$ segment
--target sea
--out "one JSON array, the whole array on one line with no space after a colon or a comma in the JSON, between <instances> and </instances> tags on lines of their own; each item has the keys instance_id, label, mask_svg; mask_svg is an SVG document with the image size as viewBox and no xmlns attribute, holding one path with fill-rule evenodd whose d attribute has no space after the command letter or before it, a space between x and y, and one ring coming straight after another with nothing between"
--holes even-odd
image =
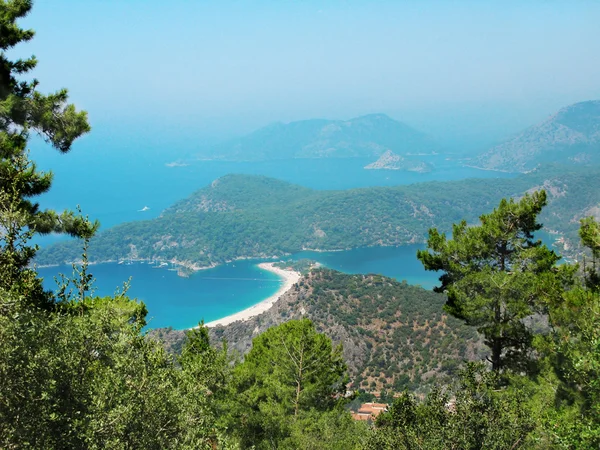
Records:
<instances>
[{"instance_id":1,"label":"sea","mask_svg":"<svg viewBox=\"0 0 600 450\"><path fill-rule=\"evenodd\" d=\"M95 295L111 295L123 290L124 282L130 281L127 295L144 302L148 310L148 327L153 328L169 327L183 329L195 326L202 320L209 322L235 313L247 308L276 293L283 282L276 274L259 268L258 263L274 260L249 259L236 261L209 269L199 271L186 278L178 276L176 267L158 267L149 263L133 262L96 264L89 267L94 279ZM431 289L438 279L435 273L425 271L415 257L416 253L424 245L407 245L399 247L374 247L332 252L322 252L304 251L285 257L285 260L311 259L326 267L347 273L358 274L381 274ZM70 277L74 271L71 266L44 267L38 270L47 289L57 289L57 279L59 272Z\"/></svg>"},{"instance_id":2,"label":"sea","mask_svg":"<svg viewBox=\"0 0 600 450\"><path fill-rule=\"evenodd\" d=\"M102 230L124 222L156 218L167 207L220 177L230 173L266 175L318 190L334 190L376 186L403 185L428 181L445 181L472 178L511 177L515 175L471 168L457 156L449 154L417 156L434 167L429 173L363 169L373 160L358 158L322 160L289 160L262 162L231 162L199 160L192 155L182 156L170 151L144 151L139 148L120 147L117 141L109 141L104 149L101 142L87 140L79 150L63 156L42 145L35 145L30 153L41 170L51 170L54 174L52 189L39 198L41 207L59 210L79 208L90 218L100 220ZM97 295L111 295L127 280L131 279L129 295L144 302L149 310L149 328L170 327L177 329L193 327L201 320L212 321L243 310L274 294L283 283L276 275L258 268L259 260L241 260L214 268L200 271L187 278L179 277L175 270L160 269L138 262L127 264L106 263L92 266ZM437 274L424 271L415 254L421 244L408 246L363 248L336 252L300 252L290 257L294 259L310 258L327 267L349 273L378 273L431 289L437 281ZM71 274L71 266L39 269L47 289L57 288L54 279L59 273ZM35 240L42 247L66 238L51 234Z\"/></svg>"}]
</instances>

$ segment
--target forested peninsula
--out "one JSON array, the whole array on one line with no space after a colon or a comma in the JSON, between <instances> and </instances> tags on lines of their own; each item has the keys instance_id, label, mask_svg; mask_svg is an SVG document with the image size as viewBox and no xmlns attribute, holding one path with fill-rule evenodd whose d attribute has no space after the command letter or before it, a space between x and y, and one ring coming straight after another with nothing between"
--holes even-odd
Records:
<instances>
[{"instance_id":1,"label":"forested peninsula","mask_svg":"<svg viewBox=\"0 0 600 450\"><path fill-rule=\"evenodd\" d=\"M231 349L243 355L251 350L253 336L290 320L308 318L337 345L343 343L343 357L348 365L351 387L367 391L414 392L427 392L434 384L449 383L463 361L482 361L488 353L476 332L455 318L442 312L445 296L380 275L350 275L319 267L307 273L267 311L251 319L209 329L212 344L219 347L226 341ZM149 335L159 338L172 353L179 354L185 343L185 330L153 329Z\"/></svg>"},{"instance_id":2,"label":"forested peninsula","mask_svg":"<svg viewBox=\"0 0 600 450\"><path fill-rule=\"evenodd\" d=\"M568 254L578 242L577 233L579 219L587 216L600 201L600 191L591 188L598 180L600 169L596 167L562 168L549 166L531 173L508 179L471 179L447 182L428 182L404 186L363 188L340 191L318 191L263 176L231 175L220 178L164 211L160 217L152 220L126 223L98 233L91 241L88 254L91 262L115 261L121 259L152 259L175 261L194 267L209 267L240 258L277 257L307 249L334 250L373 246L393 246L425 242L428 229L434 227L449 233L452 224L463 219L471 223L505 197L520 197L526 192L544 188L548 193L548 205L541 217L545 230L565 239L563 253ZM62 264L79 260L81 250L79 242L71 241L40 249L35 260L40 265Z\"/></svg>"}]
</instances>

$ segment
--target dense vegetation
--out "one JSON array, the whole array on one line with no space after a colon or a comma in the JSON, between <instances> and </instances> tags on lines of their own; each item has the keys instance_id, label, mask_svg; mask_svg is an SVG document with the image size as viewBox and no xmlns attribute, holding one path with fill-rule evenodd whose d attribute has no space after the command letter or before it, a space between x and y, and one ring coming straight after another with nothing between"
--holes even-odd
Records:
<instances>
[{"instance_id":1,"label":"dense vegetation","mask_svg":"<svg viewBox=\"0 0 600 450\"><path fill-rule=\"evenodd\" d=\"M538 215L546 200L544 191L517 200L504 200L476 226L457 223L451 240L432 228L427 251L419 254L427 268L442 270L441 282L448 298L375 275L344 275L322 269L310 274L287 298L278 314L314 315L315 323L304 317L262 330L252 330L253 346L242 361L232 359L227 345L213 347L204 325L188 331L177 357L168 354L160 343L143 334L145 305L128 299L125 292L104 299L90 295L91 280L86 249L97 225L74 213L59 214L41 209L33 199L50 188L51 177L36 170L25 149L31 131L38 131L59 151L68 151L74 140L89 129L86 116L67 103L67 91L45 96L34 91L38 83L17 80L35 66L35 59L10 61L5 52L34 34L15 24L31 10L30 0L0 0L0 426L0 447L10 449L212 449L216 448L297 449L549 449L591 449L600 447L600 344L600 224L590 216L579 223L579 235L590 256L585 266L556 265L558 257L530 236L539 226ZM398 391L389 412L382 414L373 426L353 421L345 408L354 394L347 387L349 363L358 367L358 377L366 375L347 353L319 331L324 326L345 345L349 330L363 336L364 347L376 341L382 344L370 354L361 347L355 356L368 355L382 386L388 379L425 383L419 371L444 369L444 362L454 363L455 382L439 382L424 398ZM35 233L67 232L83 239L82 263L73 280L66 280L56 292L43 292L36 271L27 266L37 249L28 242ZM490 348L492 365L467 363L457 371L464 353L460 338L474 335L476 327ZM508 363L526 357L528 367ZM218 328L213 331L223 337L227 329ZM505 344L495 353L498 340ZM481 315L479 309L497 312Z\"/></svg>"},{"instance_id":2,"label":"dense vegetation","mask_svg":"<svg viewBox=\"0 0 600 450\"><path fill-rule=\"evenodd\" d=\"M464 361L482 361L487 354L475 330L443 312L444 296L379 275L351 275L320 268L307 274L267 312L248 320L210 329L212 343L217 346L227 341L231 350L244 354L252 348L253 338L258 334L290 320L308 318L336 344L343 344L343 356L348 365L350 387L368 392L426 391L436 384L448 382L453 378ZM185 342L185 332L168 329L158 329L150 333L166 343L171 351L178 353Z\"/></svg>"},{"instance_id":3,"label":"dense vegetation","mask_svg":"<svg viewBox=\"0 0 600 450\"><path fill-rule=\"evenodd\" d=\"M600 203L600 191L590 188L597 179L600 168L582 168L569 171L549 168L544 171L528 174L514 179L466 180L451 182L435 182L395 187L355 189L344 191L316 191L264 177L237 175L226 176L166 210L160 218L120 225L100 233L90 242L89 255L91 262L133 258L174 260L208 266L243 257L270 257L299 251L306 248L329 250L381 245L398 245L425 241L430 227L450 232L452 224L461 220L473 223L483 213L493 208L503 197L520 196L528 190L544 187L548 193L548 206L543 217L546 229L564 234L572 245L576 244L577 223L585 211ZM37 257L38 264L54 264L79 260L80 252L77 242L65 242L42 250Z\"/></svg>"}]
</instances>

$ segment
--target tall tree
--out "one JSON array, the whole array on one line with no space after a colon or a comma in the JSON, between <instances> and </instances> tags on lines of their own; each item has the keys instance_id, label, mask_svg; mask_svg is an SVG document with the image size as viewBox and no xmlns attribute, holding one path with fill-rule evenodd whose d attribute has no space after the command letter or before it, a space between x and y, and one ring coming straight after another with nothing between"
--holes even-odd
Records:
<instances>
[{"instance_id":1,"label":"tall tree","mask_svg":"<svg viewBox=\"0 0 600 450\"><path fill-rule=\"evenodd\" d=\"M441 285L434 289L447 294L445 311L475 327L485 337L485 343L491 350L490 360L493 370L499 371L507 367L525 368L532 338L532 334L524 319L542 310L545 298L562 293L560 279L557 275L556 264L560 258L533 236L542 226L536 220L546 202L545 190L524 196L520 201L503 199L498 207L492 213L480 216L480 226L469 226L463 221L453 226L452 239L434 229L429 230L428 250L418 251L417 255L427 270L441 271Z\"/></svg>"},{"instance_id":2,"label":"tall tree","mask_svg":"<svg viewBox=\"0 0 600 450\"><path fill-rule=\"evenodd\" d=\"M50 210L43 210L31 199L49 190L53 174L40 172L28 157L27 142L32 132L37 133L56 149L63 153L68 152L76 139L90 130L86 112L79 112L69 102L66 88L45 96L36 90L39 83L36 79L29 81L18 79L33 70L37 63L35 57L13 60L9 59L7 52L18 44L29 41L34 37L34 31L21 29L16 22L30 13L32 0L0 0L0 269L0 287L8 291L36 293L37 302L42 296L41 285L32 272L26 269L36 252L36 247L27 243L34 233L64 232L79 237L89 236L96 230L97 224L91 224L72 212L57 213Z\"/></svg>"},{"instance_id":3,"label":"tall tree","mask_svg":"<svg viewBox=\"0 0 600 450\"><path fill-rule=\"evenodd\" d=\"M584 268L586 283L589 288L596 292L600 292L600 223L592 217L588 217L581 220L580 235L583 245L588 248L591 253L592 257L591 265L587 264Z\"/></svg>"},{"instance_id":4,"label":"tall tree","mask_svg":"<svg viewBox=\"0 0 600 450\"><path fill-rule=\"evenodd\" d=\"M342 401L346 390L347 369L342 357L341 347L332 348L331 340L326 336L317 332L309 319L290 321L276 327L271 328L253 340L253 346L243 362L236 368L234 381L237 393L234 416L231 425L236 424L238 433L243 445L248 446L256 444L258 448L270 447L289 436L291 424L310 411L324 412L332 409Z\"/></svg>"}]
</instances>

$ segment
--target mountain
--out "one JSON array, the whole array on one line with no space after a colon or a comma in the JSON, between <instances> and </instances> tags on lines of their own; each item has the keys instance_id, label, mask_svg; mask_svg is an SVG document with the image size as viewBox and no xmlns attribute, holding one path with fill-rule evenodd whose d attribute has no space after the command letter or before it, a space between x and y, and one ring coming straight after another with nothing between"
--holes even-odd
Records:
<instances>
[{"instance_id":1,"label":"mountain","mask_svg":"<svg viewBox=\"0 0 600 450\"><path fill-rule=\"evenodd\" d=\"M349 367L353 387L374 391L385 389L400 392L406 389L423 390L436 383L449 381L464 360L482 360L485 356L485 350L475 330L443 312L444 296L379 275L350 275L326 269L317 269L304 276L267 311L253 318L210 329L210 335L213 345L226 340L229 348L243 355L250 350L253 338L269 328L290 320L306 317L312 320L318 331L327 334L335 344L342 344L344 358ZM168 329L157 329L150 333L166 343L168 348L176 352L181 349L185 332Z\"/></svg>"},{"instance_id":2,"label":"mountain","mask_svg":"<svg viewBox=\"0 0 600 450\"><path fill-rule=\"evenodd\" d=\"M494 147L474 160L473 166L489 169L513 172L525 172L531 170L544 163L557 163L580 164L600 163L600 100L577 103L563 108L542 123L531 127L503 143Z\"/></svg>"},{"instance_id":3,"label":"mountain","mask_svg":"<svg viewBox=\"0 0 600 450\"><path fill-rule=\"evenodd\" d=\"M419 161L409 160L389 150L379 156L378 160L365 166L364 168L370 170L398 170L411 171L423 173L432 171L432 166L427 163Z\"/></svg>"},{"instance_id":4,"label":"mountain","mask_svg":"<svg viewBox=\"0 0 600 450\"><path fill-rule=\"evenodd\" d=\"M403 154L410 153L431 153L439 149L438 145L427 135L416 130L383 114L372 114L345 121L337 120L309 120L292 122L287 124L277 123L258 130L246 136L211 147L199 157L203 158L238 161L267 160L302 158L378 157L388 150Z\"/></svg>"},{"instance_id":5,"label":"mountain","mask_svg":"<svg viewBox=\"0 0 600 450\"><path fill-rule=\"evenodd\" d=\"M425 241L429 228L436 227L445 232L451 231L452 224L464 219L471 223L476 222L481 214L491 211L504 197L518 197L531 190L546 188L550 198L541 218L546 229L565 238L565 244L572 246L579 242L577 234L579 219L584 216L597 214L600 209L600 190L595 188L600 172L599 167L559 167L540 170L514 178L419 183L404 186L352 189L341 191L317 191L263 176L229 175L221 178L164 211L160 218L122 224L101 232L90 241L89 258L93 262L132 258L158 259L182 262L191 266L211 266L244 257L277 257L307 249L334 250L373 246L394 246ZM36 260L40 265L79 261L81 250L79 241L67 241L39 250Z\"/></svg>"}]
</instances>

